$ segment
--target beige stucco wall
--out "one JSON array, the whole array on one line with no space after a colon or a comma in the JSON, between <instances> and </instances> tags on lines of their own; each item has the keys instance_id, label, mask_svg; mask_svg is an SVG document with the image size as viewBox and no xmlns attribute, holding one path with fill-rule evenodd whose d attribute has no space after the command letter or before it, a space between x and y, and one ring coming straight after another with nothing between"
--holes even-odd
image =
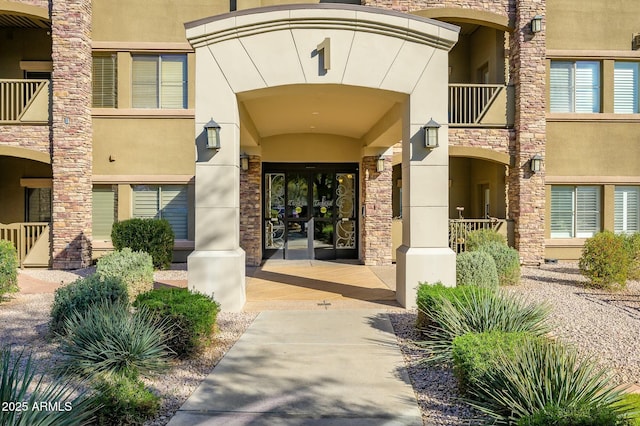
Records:
<instances>
[{"instance_id":1,"label":"beige stucco wall","mask_svg":"<svg viewBox=\"0 0 640 426\"><path fill-rule=\"evenodd\" d=\"M23 71L20 67L20 61L51 61L51 37L45 29L0 28L0 78L17 79L23 79Z\"/></svg>"},{"instance_id":2,"label":"beige stucco wall","mask_svg":"<svg viewBox=\"0 0 640 426\"><path fill-rule=\"evenodd\" d=\"M333 135L299 134L286 134L261 139L262 161L267 162L360 162L362 155L362 148L359 140L342 136Z\"/></svg>"},{"instance_id":3,"label":"beige stucco wall","mask_svg":"<svg viewBox=\"0 0 640 426\"><path fill-rule=\"evenodd\" d=\"M458 218L458 212L456 208L460 206L465 208L463 214L464 218L483 218L483 210L482 185L488 185L490 190L490 213L491 217L506 218L505 166L497 163L469 158L451 157L449 173L450 181L450 187L449 218Z\"/></svg>"},{"instance_id":4,"label":"beige stucco wall","mask_svg":"<svg viewBox=\"0 0 640 426\"><path fill-rule=\"evenodd\" d=\"M31 160L10 157L0 156L0 223L24 222L25 218L25 188L20 185L20 178L51 178L52 174L50 165Z\"/></svg>"}]
</instances>

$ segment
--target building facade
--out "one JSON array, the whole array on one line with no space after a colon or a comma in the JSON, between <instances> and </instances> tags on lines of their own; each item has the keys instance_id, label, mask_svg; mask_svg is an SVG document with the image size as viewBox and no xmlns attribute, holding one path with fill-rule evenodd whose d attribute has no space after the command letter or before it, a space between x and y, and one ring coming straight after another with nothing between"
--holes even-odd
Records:
<instances>
[{"instance_id":1,"label":"building facade","mask_svg":"<svg viewBox=\"0 0 640 426\"><path fill-rule=\"evenodd\" d=\"M270 259L357 259L368 265L398 264L398 301L410 306L417 281L455 282L455 252L464 249L464 232L477 227L496 227L519 251L523 264L540 264L546 259L577 260L584 240L600 230L638 232L640 208L640 147L638 143L640 39L635 21L640 5L631 0L609 3L571 0L368 0L360 1L194 0L149 2L142 0L0 0L0 237L15 241L23 266L82 267L109 249L112 222L135 217L168 218L176 235L175 261L189 261L189 287L216 294L227 309L238 309L244 301L244 267ZM220 147L213 148L207 131L218 131ZM427 133L438 135L438 147L426 147Z\"/></svg>"}]
</instances>

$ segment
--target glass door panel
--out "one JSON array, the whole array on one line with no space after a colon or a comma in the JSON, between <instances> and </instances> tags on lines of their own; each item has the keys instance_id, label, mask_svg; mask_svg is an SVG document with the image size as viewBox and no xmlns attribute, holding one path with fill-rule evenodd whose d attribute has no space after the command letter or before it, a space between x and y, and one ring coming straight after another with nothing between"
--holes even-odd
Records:
<instances>
[{"instance_id":1,"label":"glass door panel","mask_svg":"<svg viewBox=\"0 0 640 426\"><path fill-rule=\"evenodd\" d=\"M265 249L282 249L284 246L284 237L285 225L284 221L285 207L285 177L284 173L265 173L265 225L264 229L265 235Z\"/></svg>"},{"instance_id":2,"label":"glass door panel","mask_svg":"<svg viewBox=\"0 0 640 426\"><path fill-rule=\"evenodd\" d=\"M308 213L308 191L309 187L308 182L308 177L303 174L292 173L287 176L287 218L300 219L307 219Z\"/></svg>"},{"instance_id":3,"label":"glass door panel","mask_svg":"<svg viewBox=\"0 0 640 426\"><path fill-rule=\"evenodd\" d=\"M356 183L354 174L350 173L337 173L337 179L338 183L336 193L337 216L339 219L344 218L355 218L356 202Z\"/></svg>"},{"instance_id":4,"label":"glass door panel","mask_svg":"<svg viewBox=\"0 0 640 426\"><path fill-rule=\"evenodd\" d=\"M297 221L289 221L287 224L287 237L285 253L285 258L295 260L310 259L309 249L308 226L307 222Z\"/></svg>"},{"instance_id":5,"label":"glass door panel","mask_svg":"<svg viewBox=\"0 0 640 426\"><path fill-rule=\"evenodd\" d=\"M318 173L313 175L313 214L314 218L328 219L333 216L334 194L334 175L327 173Z\"/></svg>"},{"instance_id":6,"label":"glass door panel","mask_svg":"<svg viewBox=\"0 0 640 426\"><path fill-rule=\"evenodd\" d=\"M336 224L336 249L355 249L355 235L356 231L355 220L344 218L339 220Z\"/></svg>"}]
</instances>

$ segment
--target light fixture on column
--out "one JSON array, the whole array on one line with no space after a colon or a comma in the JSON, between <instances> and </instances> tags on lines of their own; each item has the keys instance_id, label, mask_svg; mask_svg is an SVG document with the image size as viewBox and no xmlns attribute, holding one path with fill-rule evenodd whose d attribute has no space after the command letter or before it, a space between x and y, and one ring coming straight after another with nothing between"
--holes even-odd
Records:
<instances>
[{"instance_id":1,"label":"light fixture on column","mask_svg":"<svg viewBox=\"0 0 640 426\"><path fill-rule=\"evenodd\" d=\"M530 168L533 173L538 173L541 171L543 158L539 154L535 154L530 160Z\"/></svg>"},{"instance_id":2,"label":"light fixture on column","mask_svg":"<svg viewBox=\"0 0 640 426\"><path fill-rule=\"evenodd\" d=\"M243 153L240 157L241 170L246 171L249 169L249 156L245 153Z\"/></svg>"},{"instance_id":3,"label":"light fixture on column","mask_svg":"<svg viewBox=\"0 0 640 426\"><path fill-rule=\"evenodd\" d=\"M212 149L219 150L221 146L220 143L220 134L221 126L217 123L211 117L210 121L205 124L204 127L206 131L207 141L206 148Z\"/></svg>"},{"instance_id":4,"label":"light fixture on column","mask_svg":"<svg viewBox=\"0 0 640 426\"><path fill-rule=\"evenodd\" d=\"M376 165L376 171L379 172L383 172L385 168L385 161L382 155L377 158Z\"/></svg>"},{"instance_id":5,"label":"light fixture on column","mask_svg":"<svg viewBox=\"0 0 640 426\"><path fill-rule=\"evenodd\" d=\"M543 18L541 15L537 15L532 18L531 23L531 31L534 35L542 30L542 22Z\"/></svg>"},{"instance_id":6,"label":"light fixture on column","mask_svg":"<svg viewBox=\"0 0 640 426\"><path fill-rule=\"evenodd\" d=\"M438 132L441 125L435 121L431 118L429 122L422 127L424 134L424 144L425 148L431 149L435 148L439 146L438 141Z\"/></svg>"}]
</instances>

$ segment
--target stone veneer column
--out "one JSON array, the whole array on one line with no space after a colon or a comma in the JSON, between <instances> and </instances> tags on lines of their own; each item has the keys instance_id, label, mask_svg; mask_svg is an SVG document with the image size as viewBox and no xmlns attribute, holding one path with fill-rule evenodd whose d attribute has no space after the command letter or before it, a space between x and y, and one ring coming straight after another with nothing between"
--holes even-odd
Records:
<instances>
[{"instance_id":1,"label":"stone veneer column","mask_svg":"<svg viewBox=\"0 0 640 426\"><path fill-rule=\"evenodd\" d=\"M85 267L91 263L92 183L91 70L92 66L91 45L91 0L53 0L51 4L53 73L52 80L52 167L53 171L52 256L53 267L63 269Z\"/></svg>"},{"instance_id":2,"label":"stone veneer column","mask_svg":"<svg viewBox=\"0 0 640 426\"><path fill-rule=\"evenodd\" d=\"M545 204L544 172L535 174L530 171L530 160L536 153L545 158L546 131L545 110L545 75L546 71L545 58L545 30L533 35L530 30L530 20L537 15L545 16L546 6L545 0L517 0L513 18L516 30L512 34L510 64L511 83L515 86L515 140L512 153L515 159L515 167L510 168L509 178L509 209L511 218L515 220L515 244L520 253L523 264L540 264L544 257L544 226Z\"/></svg>"},{"instance_id":3,"label":"stone veneer column","mask_svg":"<svg viewBox=\"0 0 640 426\"><path fill-rule=\"evenodd\" d=\"M365 206L366 214L362 221L362 259L365 265L391 265L392 259L392 242L391 237L392 215L392 156L384 156L385 168L383 172L376 172L377 156L367 156L362 158L362 170L361 174L362 184L362 205Z\"/></svg>"},{"instance_id":4,"label":"stone veneer column","mask_svg":"<svg viewBox=\"0 0 640 426\"><path fill-rule=\"evenodd\" d=\"M249 167L247 171L240 170L240 246L245 252L247 265L254 266L260 265L262 256L261 243L261 157L257 156L249 156Z\"/></svg>"}]
</instances>

